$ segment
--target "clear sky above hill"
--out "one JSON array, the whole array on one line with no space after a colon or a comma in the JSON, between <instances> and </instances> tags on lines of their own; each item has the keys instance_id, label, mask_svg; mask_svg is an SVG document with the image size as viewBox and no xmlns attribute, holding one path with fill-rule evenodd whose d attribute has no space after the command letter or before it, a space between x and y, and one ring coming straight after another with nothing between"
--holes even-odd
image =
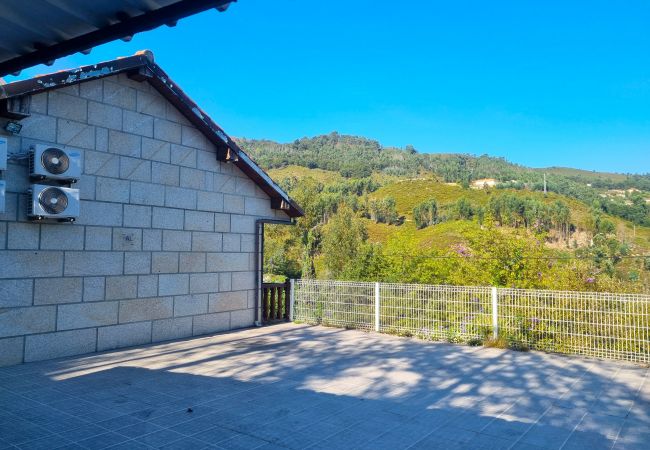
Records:
<instances>
[{"instance_id":1,"label":"clear sky above hill","mask_svg":"<svg viewBox=\"0 0 650 450\"><path fill-rule=\"evenodd\" d=\"M20 78L132 54L142 48L152 49L160 66L231 135L283 141L334 131L378 139L382 144L402 147L411 143L421 152L456 152L504 156L511 161L535 167L556 165L607 171L650 172L650 3L646 1L455 1L451 2L343 0L240 0L223 13L211 11L180 21L176 28L165 27L135 36L129 43L119 41L95 48L89 56L75 55L57 61L54 67L40 67L24 71Z\"/></svg>"}]
</instances>

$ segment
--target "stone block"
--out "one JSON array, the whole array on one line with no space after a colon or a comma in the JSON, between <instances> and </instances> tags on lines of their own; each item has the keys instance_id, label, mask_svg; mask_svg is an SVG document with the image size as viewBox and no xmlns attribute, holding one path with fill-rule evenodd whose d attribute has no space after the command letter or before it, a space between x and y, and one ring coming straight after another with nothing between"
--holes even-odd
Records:
<instances>
[{"instance_id":1,"label":"stone block","mask_svg":"<svg viewBox=\"0 0 650 450\"><path fill-rule=\"evenodd\" d=\"M108 152L108 129L104 128L96 127L96 139L95 150L99 151Z\"/></svg>"},{"instance_id":2,"label":"stone block","mask_svg":"<svg viewBox=\"0 0 650 450\"><path fill-rule=\"evenodd\" d=\"M192 250L192 232L186 231L167 230L163 230L163 251L188 251Z\"/></svg>"},{"instance_id":3,"label":"stone block","mask_svg":"<svg viewBox=\"0 0 650 450\"><path fill-rule=\"evenodd\" d=\"M41 277L56 277L62 275L63 267L63 252L59 251L12 251L8 250L3 252L2 259L2 270L0 270L0 278L17 278L30 277L34 278Z\"/></svg>"},{"instance_id":4,"label":"stone block","mask_svg":"<svg viewBox=\"0 0 650 450\"><path fill-rule=\"evenodd\" d=\"M31 362L81 354L90 353L96 351L96 329L90 327L89 329L65 331L31 336L25 336L25 362Z\"/></svg>"},{"instance_id":5,"label":"stone block","mask_svg":"<svg viewBox=\"0 0 650 450\"><path fill-rule=\"evenodd\" d=\"M250 327L254 326L255 316L255 309L243 309L245 310L232 311L230 314L230 325L231 329L236 329Z\"/></svg>"},{"instance_id":6,"label":"stone block","mask_svg":"<svg viewBox=\"0 0 650 450\"><path fill-rule=\"evenodd\" d=\"M268 217L273 215L273 211L271 208L270 200L266 199L262 199L253 197L245 197L245 214L249 215L262 216Z\"/></svg>"},{"instance_id":7,"label":"stone block","mask_svg":"<svg viewBox=\"0 0 650 450\"><path fill-rule=\"evenodd\" d=\"M216 313L197 316L193 316L193 334L194 336L210 334L230 330L230 313L226 312L227 313Z\"/></svg>"},{"instance_id":8,"label":"stone block","mask_svg":"<svg viewBox=\"0 0 650 450\"><path fill-rule=\"evenodd\" d=\"M219 193L201 191L197 193L197 209L207 211L219 212L223 211L223 194Z\"/></svg>"},{"instance_id":9,"label":"stone block","mask_svg":"<svg viewBox=\"0 0 650 450\"><path fill-rule=\"evenodd\" d=\"M162 250L162 230L157 230L143 229L143 250L150 251L158 251Z\"/></svg>"},{"instance_id":10,"label":"stone block","mask_svg":"<svg viewBox=\"0 0 650 450\"><path fill-rule=\"evenodd\" d=\"M209 295L209 303L208 312L221 312L238 310L247 308L248 301L247 296L247 291L233 291L231 292L226 292L214 293Z\"/></svg>"},{"instance_id":11,"label":"stone block","mask_svg":"<svg viewBox=\"0 0 650 450\"><path fill-rule=\"evenodd\" d=\"M197 274L190 274L190 293L210 293L219 291L219 286L218 274L214 273L201 273Z\"/></svg>"},{"instance_id":12,"label":"stone block","mask_svg":"<svg viewBox=\"0 0 650 450\"><path fill-rule=\"evenodd\" d=\"M203 150L206 148L206 139L203 133L195 128L187 126L183 126L182 129L181 143L186 146L192 147Z\"/></svg>"},{"instance_id":13,"label":"stone block","mask_svg":"<svg viewBox=\"0 0 650 450\"><path fill-rule=\"evenodd\" d=\"M85 245L85 250L111 250L112 246L112 228L108 227L102 227L86 226Z\"/></svg>"},{"instance_id":14,"label":"stone block","mask_svg":"<svg viewBox=\"0 0 650 450\"><path fill-rule=\"evenodd\" d=\"M83 301L86 302L103 301L105 297L105 277L87 277L83 279Z\"/></svg>"},{"instance_id":15,"label":"stone block","mask_svg":"<svg viewBox=\"0 0 650 450\"><path fill-rule=\"evenodd\" d=\"M57 330L68 330L101 326L116 324L118 316L118 302L92 302L88 303L61 305L58 308L57 323Z\"/></svg>"},{"instance_id":16,"label":"stone block","mask_svg":"<svg viewBox=\"0 0 650 450\"><path fill-rule=\"evenodd\" d=\"M223 238L223 252L239 252L241 249L241 235L237 233L224 233Z\"/></svg>"},{"instance_id":17,"label":"stone block","mask_svg":"<svg viewBox=\"0 0 650 450\"><path fill-rule=\"evenodd\" d=\"M178 273L179 269L179 258L177 252L154 252L152 255L152 265L151 269L152 273Z\"/></svg>"},{"instance_id":18,"label":"stone block","mask_svg":"<svg viewBox=\"0 0 650 450\"><path fill-rule=\"evenodd\" d=\"M0 339L0 367L21 364L23 361L24 337L17 337ZM190 334L191 332L191 323L190 325Z\"/></svg>"},{"instance_id":19,"label":"stone block","mask_svg":"<svg viewBox=\"0 0 650 450\"><path fill-rule=\"evenodd\" d=\"M80 207L80 216L75 224L107 226L122 226L122 205L115 203L107 203L91 201L86 201L82 200Z\"/></svg>"},{"instance_id":20,"label":"stone block","mask_svg":"<svg viewBox=\"0 0 650 450\"><path fill-rule=\"evenodd\" d=\"M138 297L141 298L150 297L154 297L158 295L158 275L144 275L138 277Z\"/></svg>"},{"instance_id":21,"label":"stone block","mask_svg":"<svg viewBox=\"0 0 650 450\"><path fill-rule=\"evenodd\" d=\"M90 150L95 148L95 141L96 139L94 126L69 120L59 119L57 126L57 143L67 146L76 147Z\"/></svg>"},{"instance_id":22,"label":"stone block","mask_svg":"<svg viewBox=\"0 0 650 450\"><path fill-rule=\"evenodd\" d=\"M84 247L84 240L85 238L84 227L68 224L63 225L45 224L41 224L41 231L40 248L46 250L82 250Z\"/></svg>"},{"instance_id":23,"label":"stone block","mask_svg":"<svg viewBox=\"0 0 650 450\"><path fill-rule=\"evenodd\" d=\"M6 280L0 280L0 308L28 306L32 305L33 285L33 280L29 279L10 279Z\"/></svg>"},{"instance_id":24,"label":"stone block","mask_svg":"<svg viewBox=\"0 0 650 450\"><path fill-rule=\"evenodd\" d=\"M220 192L226 194L234 194L236 185L236 179L229 175L221 173L213 173L213 190L216 192Z\"/></svg>"},{"instance_id":25,"label":"stone block","mask_svg":"<svg viewBox=\"0 0 650 450\"><path fill-rule=\"evenodd\" d=\"M247 178L236 178L235 187L235 193L241 195L252 197L256 197L256 185L251 179ZM266 205L269 205L268 201Z\"/></svg>"},{"instance_id":26,"label":"stone block","mask_svg":"<svg viewBox=\"0 0 650 450\"><path fill-rule=\"evenodd\" d=\"M125 300L120 302L119 311L119 323L125 323L145 321L168 318L173 316L173 297L160 297L158 298L143 298L131 300Z\"/></svg>"},{"instance_id":27,"label":"stone block","mask_svg":"<svg viewBox=\"0 0 650 450\"><path fill-rule=\"evenodd\" d=\"M14 221L17 219L18 203L18 195L15 193L11 193L11 185L7 185L7 191L5 197L5 209L2 213L0 210L0 220L5 221Z\"/></svg>"},{"instance_id":28,"label":"stone block","mask_svg":"<svg viewBox=\"0 0 650 450\"><path fill-rule=\"evenodd\" d=\"M123 223L125 227L143 228L147 228L151 227L152 219L152 209L150 206L130 205L124 205L124 218Z\"/></svg>"},{"instance_id":29,"label":"stone block","mask_svg":"<svg viewBox=\"0 0 650 450\"><path fill-rule=\"evenodd\" d=\"M122 274L123 266L123 253L119 252L71 251L66 253L65 266L64 272L66 276L91 276L114 275L118 275Z\"/></svg>"},{"instance_id":30,"label":"stone block","mask_svg":"<svg viewBox=\"0 0 650 450\"><path fill-rule=\"evenodd\" d=\"M241 237L241 251L244 252L249 252L251 253L255 252L255 235L251 234L242 234Z\"/></svg>"},{"instance_id":31,"label":"stone block","mask_svg":"<svg viewBox=\"0 0 650 450\"><path fill-rule=\"evenodd\" d=\"M126 252L124 258L125 258L124 265L124 270L125 274L149 274L151 271L151 253L147 252Z\"/></svg>"},{"instance_id":32,"label":"stone block","mask_svg":"<svg viewBox=\"0 0 650 450\"><path fill-rule=\"evenodd\" d=\"M232 272L232 289L236 290L245 289L255 289L255 271L243 271L241 272Z\"/></svg>"},{"instance_id":33,"label":"stone block","mask_svg":"<svg viewBox=\"0 0 650 450\"><path fill-rule=\"evenodd\" d=\"M137 158L141 156L141 136L121 132L114 130L109 130L108 139L108 151L111 153L118 154L124 156L129 156Z\"/></svg>"},{"instance_id":34,"label":"stone block","mask_svg":"<svg viewBox=\"0 0 650 450\"><path fill-rule=\"evenodd\" d=\"M7 248L12 249L38 249L39 247L40 225L36 223L10 222L8 225Z\"/></svg>"},{"instance_id":35,"label":"stone block","mask_svg":"<svg viewBox=\"0 0 650 450\"><path fill-rule=\"evenodd\" d=\"M154 135L155 139L163 140L168 142L180 144L182 139L181 130L181 126L177 123L163 119L159 118L154 118Z\"/></svg>"},{"instance_id":36,"label":"stone block","mask_svg":"<svg viewBox=\"0 0 650 450\"><path fill-rule=\"evenodd\" d=\"M117 106L124 109L136 110L136 90L133 88L126 85L126 83L118 82L114 82L114 80L104 79L103 99L104 103Z\"/></svg>"},{"instance_id":37,"label":"stone block","mask_svg":"<svg viewBox=\"0 0 650 450\"><path fill-rule=\"evenodd\" d=\"M128 299L132 299L137 297L138 281L138 277L134 275L127 276L107 277L105 282L106 286L105 296L107 300Z\"/></svg>"},{"instance_id":38,"label":"stone block","mask_svg":"<svg viewBox=\"0 0 650 450\"><path fill-rule=\"evenodd\" d=\"M94 200L95 198L96 177L90 175L86 175L82 174L77 183L75 184L75 188L79 189L79 193L80 199L85 200Z\"/></svg>"},{"instance_id":39,"label":"stone block","mask_svg":"<svg viewBox=\"0 0 650 450\"><path fill-rule=\"evenodd\" d=\"M168 164L161 162L152 162L152 182L154 183L171 186L179 186L180 182L180 170L179 166Z\"/></svg>"},{"instance_id":40,"label":"stone block","mask_svg":"<svg viewBox=\"0 0 650 450\"><path fill-rule=\"evenodd\" d=\"M154 228L171 229L182 230L184 225L184 219L185 213L183 209L163 208L157 207L153 209L153 218L152 225Z\"/></svg>"},{"instance_id":41,"label":"stone block","mask_svg":"<svg viewBox=\"0 0 650 450\"><path fill-rule=\"evenodd\" d=\"M220 172L220 164L216 157L216 149L206 151L200 150L197 151L197 167L207 171L213 172Z\"/></svg>"},{"instance_id":42,"label":"stone block","mask_svg":"<svg viewBox=\"0 0 650 450\"><path fill-rule=\"evenodd\" d=\"M151 92L138 91L136 101L136 109L138 112L162 118L165 118L166 100L156 92Z\"/></svg>"},{"instance_id":43,"label":"stone block","mask_svg":"<svg viewBox=\"0 0 650 450\"><path fill-rule=\"evenodd\" d=\"M48 92L42 92L37 94L31 95L30 113L47 114Z\"/></svg>"},{"instance_id":44,"label":"stone block","mask_svg":"<svg viewBox=\"0 0 650 450\"><path fill-rule=\"evenodd\" d=\"M183 145L171 144L171 157L170 159L172 164L180 165L180 166L196 168L197 150L193 148L182 146Z\"/></svg>"},{"instance_id":45,"label":"stone block","mask_svg":"<svg viewBox=\"0 0 650 450\"><path fill-rule=\"evenodd\" d=\"M220 273L219 274L219 291L222 292L227 291L231 291L232 289L232 276L231 272L222 272Z\"/></svg>"},{"instance_id":46,"label":"stone block","mask_svg":"<svg viewBox=\"0 0 650 450\"><path fill-rule=\"evenodd\" d=\"M151 342L151 321L134 323L108 326L99 328L97 334L97 351L101 351L139 345L146 344Z\"/></svg>"},{"instance_id":47,"label":"stone block","mask_svg":"<svg viewBox=\"0 0 650 450\"><path fill-rule=\"evenodd\" d=\"M230 232L230 223L231 221L230 214L223 214L215 213L215 232L221 232L225 233Z\"/></svg>"},{"instance_id":48,"label":"stone block","mask_svg":"<svg viewBox=\"0 0 650 450\"><path fill-rule=\"evenodd\" d=\"M201 232L192 232L192 251L207 252L214 252L221 251L223 243L223 236L221 233Z\"/></svg>"},{"instance_id":49,"label":"stone block","mask_svg":"<svg viewBox=\"0 0 650 450\"><path fill-rule=\"evenodd\" d=\"M48 92L48 115L73 120L79 122L87 122L88 104L86 99L76 96L65 94L58 90L53 90Z\"/></svg>"},{"instance_id":50,"label":"stone block","mask_svg":"<svg viewBox=\"0 0 650 450\"><path fill-rule=\"evenodd\" d=\"M103 94L103 80L94 80L90 81L87 81L78 85L80 90L79 96L90 100L101 101Z\"/></svg>"},{"instance_id":51,"label":"stone block","mask_svg":"<svg viewBox=\"0 0 650 450\"><path fill-rule=\"evenodd\" d=\"M93 101L90 101L88 105L88 124L104 127L115 130L121 130L122 126L122 110L117 107Z\"/></svg>"},{"instance_id":52,"label":"stone block","mask_svg":"<svg viewBox=\"0 0 650 450\"><path fill-rule=\"evenodd\" d=\"M180 167L180 186L186 188L198 190L205 190L205 182L206 174L209 174L209 172L205 172L201 170L196 169L187 167Z\"/></svg>"},{"instance_id":53,"label":"stone block","mask_svg":"<svg viewBox=\"0 0 650 450\"><path fill-rule=\"evenodd\" d=\"M165 206L174 208L195 209L197 202L197 194L194 190L170 186L165 186Z\"/></svg>"},{"instance_id":54,"label":"stone block","mask_svg":"<svg viewBox=\"0 0 650 450\"><path fill-rule=\"evenodd\" d=\"M131 203L137 204L157 206L163 206L165 202L165 191L161 186L148 183L132 181L131 184L131 195L130 199Z\"/></svg>"},{"instance_id":55,"label":"stone block","mask_svg":"<svg viewBox=\"0 0 650 450\"><path fill-rule=\"evenodd\" d=\"M212 232L214 229L214 214L210 212L188 210L185 213L185 221L184 226L185 230L200 231L207 231Z\"/></svg>"},{"instance_id":56,"label":"stone block","mask_svg":"<svg viewBox=\"0 0 650 450\"><path fill-rule=\"evenodd\" d=\"M158 342L162 341L179 339L192 336L192 317L181 317L177 318L172 318L153 321L152 337L153 342Z\"/></svg>"},{"instance_id":57,"label":"stone block","mask_svg":"<svg viewBox=\"0 0 650 450\"><path fill-rule=\"evenodd\" d=\"M115 178L119 177L119 156L103 152L90 151L86 151L84 155L84 173L88 174Z\"/></svg>"},{"instance_id":58,"label":"stone block","mask_svg":"<svg viewBox=\"0 0 650 450\"><path fill-rule=\"evenodd\" d=\"M205 314L208 312L208 294L193 294L195 295L174 296L174 309L173 313L174 317L187 316Z\"/></svg>"},{"instance_id":59,"label":"stone block","mask_svg":"<svg viewBox=\"0 0 650 450\"><path fill-rule=\"evenodd\" d=\"M22 138L29 138L40 141L49 142L56 142L56 137L57 119L53 116L38 114L31 114L31 116L21 121L22 126L21 133Z\"/></svg>"},{"instance_id":60,"label":"stone block","mask_svg":"<svg viewBox=\"0 0 650 450\"><path fill-rule=\"evenodd\" d=\"M245 213L245 197L238 195L224 194L224 212L230 213L243 214Z\"/></svg>"},{"instance_id":61,"label":"stone block","mask_svg":"<svg viewBox=\"0 0 650 450\"><path fill-rule=\"evenodd\" d=\"M165 163L170 163L170 156L171 146L169 142L156 140L147 138L142 138L142 148L141 152L142 158L148 159L153 161L157 161Z\"/></svg>"},{"instance_id":62,"label":"stone block","mask_svg":"<svg viewBox=\"0 0 650 450\"><path fill-rule=\"evenodd\" d=\"M231 230L234 232L253 234L256 233L255 226L256 217L250 216L231 214Z\"/></svg>"},{"instance_id":63,"label":"stone block","mask_svg":"<svg viewBox=\"0 0 650 450\"><path fill-rule=\"evenodd\" d=\"M126 180L111 178L97 177L96 182L96 189L95 194L96 200L101 201L124 203L128 203L130 195L130 182Z\"/></svg>"},{"instance_id":64,"label":"stone block","mask_svg":"<svg viewBox=\"0 0 650 450\"><path fill-rule=\"evenodd\" d=\"M66 277L62 278L56 278L36 279L34 289L34 305L40 305L71 303L82 302L82 284L83 286L82 278L76 277Z\"/></svg>"},{"instance_id":65,"label":"stone block","mask_svg":"<svg viewBox=\"0 0 650 450\"><path fill-rule=\"evenodd\" d=\"M125 110L123 113L123 131L147 137L153 137L153 117L133 111Z\"/></svg>"},{"instance_id":66,"label":"stone block","mask_svg":"<svg viewBox=\"0 0 650 450\"><path fill-rule=\"evenodd\" d=\"M127 180L131 180L145 182L150 182L152 177L151 162L145 159L126 157L122 156L120 159L120 178Z\"/></svg>"},{"instance_id":67,"label":"stone block","mask_svg":"<svg viewBox=\"0 0 650 450\"><path fill-rule=\"evenodd\" d=\"M159 276L159 295L163 296L168 295L181 295L189 293L189 274L163 274Z\"/></svg>"},{"instance_id":68,"label":"stone block","mask_svg":"<svg viewBox=\"0 0 650 450\"><path fill-rule=\"evenodd\" d=\"M206 264L206 254L201 252L186 252L180 253L179 266L179 272L205 272Z\"/></svg>"},{"instance_id":69,"label":"stone block","mask_svg":"<svg viewBox=\"0 0 650 450\"><path fill-rule=\"evenodd\" d=\"M243 271L248 270L249 264L249 253L208 253L206 270L213 272L234 271Z\"/></svg>"},{"instance_id":70,"label":"stone block","mask_svg":"<svg viewBox=\"0 0 650 450\"><path fill-rule=\"evenodd\" d=\"M46 332L55 330L56 310L56 306L32 306L32 307L0 309L0 337L7 337Z\"/></svg>"},{"instance_id":71,"label":"stone block","mask_svg":"<svg viewBox=\"0 0 650 450\"><path fill-rule=\"evenodd\" d=\"M113 250L122 251L140 251L142 248L142 230L134 228L113 228Z\"/></svg>"}]
</instances>

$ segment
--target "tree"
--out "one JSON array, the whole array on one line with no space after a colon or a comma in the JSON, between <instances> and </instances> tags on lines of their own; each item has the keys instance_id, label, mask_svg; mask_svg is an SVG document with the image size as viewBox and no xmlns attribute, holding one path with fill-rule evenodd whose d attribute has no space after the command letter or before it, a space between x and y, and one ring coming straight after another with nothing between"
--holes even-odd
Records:
<instances>
[{"instance_id":1,"label":"tree","mask_svg":"<svg viewBox=\"0 0 650 450\"><path fill-rule=\"evenodd\" d=\"M438 217L438 207L437 203L435 199L431 199L415 206L413 210L413 217L417 228L420 229L429 226L433 225L437 223Z\"/></svg>"},{"instance_id":2,"label":"tree","mask_svg":"<svg viewBox=\"0 0 650 450\"><path fill-rule=\"evenodd\" d=\"M332 278L339 279L343 278L346 273L351 271L354 266L359 255L361 246L367 241L367 231L362 221L357 218L352 209L346 205L341 205L337 212L323 228L324 236L322 242L321 250L324 262L329 274Z\"/></svg>"}]
</instances>

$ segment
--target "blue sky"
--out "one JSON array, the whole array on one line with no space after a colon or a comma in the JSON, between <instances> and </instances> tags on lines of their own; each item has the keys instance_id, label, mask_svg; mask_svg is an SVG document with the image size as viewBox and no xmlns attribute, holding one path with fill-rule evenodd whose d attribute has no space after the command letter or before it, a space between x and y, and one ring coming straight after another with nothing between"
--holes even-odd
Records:
<instances>
[{"instance_id":1,"label":"blue sky","mask_svg":"<svg viewBox=\"0 0 650 450\"><path fill-rule=\"evenodd\" d=\"M165 27L135 36L131 43L115 42L94 49L88 57L78 54L57 61L54 67L40 66L23 72L20 78L127 55L144 48L151 49L164 70L231 135L286 141L334 131L377 139L383 144L397 146L413 145L421 152L456 152L502 156L514 162L536 167L556 165L608 171L650 172L650 1L472 1L434 2L430 1L240 0L222 14L213 10L181 21L176 28Z\"/></svg>"}]
</instances>

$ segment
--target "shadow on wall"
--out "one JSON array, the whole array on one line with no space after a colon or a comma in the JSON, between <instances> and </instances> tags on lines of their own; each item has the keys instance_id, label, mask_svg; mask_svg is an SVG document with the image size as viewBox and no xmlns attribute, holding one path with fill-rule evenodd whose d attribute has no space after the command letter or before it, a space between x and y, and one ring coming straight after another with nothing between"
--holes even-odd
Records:
<instances>
[{"instance_id":1,"label":"shadow on wall","mask_svg":"<svg viewBox=\"0 0 650 450\"><path fill-rule=\"evenodd\" d=\"M253 448L269 443L290 448L363 448L525 448L609 448L620 433L627 437L626 427L642 427L647 433L630 432L624 448L647 448L650 438L650 398L639 397L639 386L612 378L622 368L633 372L644 369L590 361L530 353L526 354L420 342L355 333L355 339L347 339L344 330L300 327L241 339L225 334L206 339L197 339L66 360L17 366L0 371L0 443L19 445L39 438L42 442L79 442L88 447L124 443L125 448L137 448L137 444L160 446L175 441L197 449L208 443L227 448Z\"/></svg>"}]
</instances>

